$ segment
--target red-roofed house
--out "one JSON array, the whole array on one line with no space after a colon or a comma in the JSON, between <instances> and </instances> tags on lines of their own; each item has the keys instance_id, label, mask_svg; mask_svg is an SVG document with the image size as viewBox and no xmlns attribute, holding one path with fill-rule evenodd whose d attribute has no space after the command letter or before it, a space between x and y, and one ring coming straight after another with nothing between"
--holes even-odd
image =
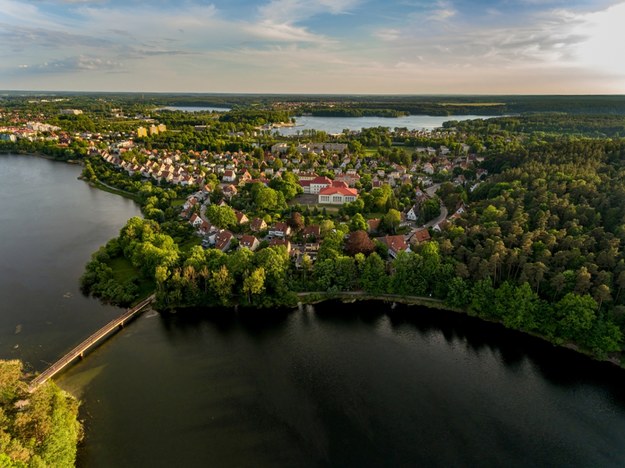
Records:
<instances>
[{"instance_id":1,"label":"red-roofed house","mask_svg":"<svg viewBox=\"0 0 625 468\"><path fill-rule=\"evenodd\" d=\"M377 219L368 219L367 222L368 228L367 230L369 234L378 232L381 223L381 219L379 218L375 218Z\"/></svg>"},{"instance_id":2,"label":"red-roofed house","mask_svg":"<svg viewBox=\"0 0 625 468\"><path fill-rule=\"evenodd\" d=\"M228 185L223 188L223 195L229 199L231 198L238 193L238 191L234 185L230 184L231 185Z\"/></svg>"},{"instance_id":3,"label":"red-roofed house","mask_svg":"<svg viewBox=\"0 0 625 468\"><path fill-rule=\"evenodd\" d=\"M429 233L428 229L421 229L423 230L416 231L413 236L412 238L417 244L428 241L431 239L430 233Z\"/></svg>"},{"instance_id":4,"label":"red-roofed house","mask_svg":"<svg viewBox=\"0 0 625 468\"><path fill-rule=\"evenodd\" d=\"M332 185L332 180L326 177L317 177L311 180L300 180L299 182L303 189L304 193L317 194L324 188Z\"/></svg>"},{"instance_id":5,"label":"red-roofed house","mask_svg":"<svg viewBox=\"0 0 625 468\"><path fill-rule=\"evenodd\" d=\"M223 175L222 180L223 182L227 182L231 183L235 181L236 179L236 173L232 170L226 170Z\"/></svg>"},{"instance_id":6,"label":"red-roofed house","mask_svg":"<svg viewBox=\"0 0 625 468\"><path fill-rule=\"evenodd\" d=\"M251 235L243 235L240 239L239 245L243 248L247 248L252 251L255 251L258 247L260 243L256 237Z\"/></svg>"},{"instance_id":7,"label":"red-roofed house","mask_svg":"<svg viewBox=\"0 0 625 468\"><path fill-rule=\"evenodd\" d=\"M309 237L314 237L315 239L319 239L320 237L320 226L318 225L310 225L308 226L307 226L303 229L302 234L304 238L305 239Z\"/></svg>"},{"instance_id":8,"label":"red-roofed house","mask_svg":"<svg viewBox=\"0 0 625 468\"><path fill-rule=\"evenodd\" d=\"M268 235L271 237L277 237L284 238L290 235L291 229L286 223L282 222L276 222L269 230Z\"/></svg>"},{"instance_id":9,"label":"red-roofed house","mask_svg":"<svg viewBox=\"0 0 625 468\"><path fill-rule=\"evenodd\" d=\"M194 227L197 227L201 225L203 221L201 217L196 214L193 214L189 221Z\"/></svg>"},{"instance_id":10,"label":"red-roofed house","mask_svg":"<svg viewBox=\"0 0 625 468\"><path fill-rule=\"evenodd\" d=\"M250 222L247 216L243 213L237 210L235 210L234 209L237 220L237 223L240 225Z\"/></svg>"},{"instance_id":11,"label":"red-roofed house","mask_svg":"<svg viewBox=\"0 0 625 468\"><path fill-rule=\"evenodd\" d=\"M234 236L230 231L226 230L221 230L217 235L215 241L215 248L216 248L224 252L228 250L230 246L232 240Z\"/></svg>"},{"instance_id":12,"label":"red-roofed house","mask_svg":"<svg viewBox=\"0 0 625 468\"><path fill-rule=\"evenodd\" d=\"M267 229L267 225L265 221L263 219L259 218L254 218L250 224L250 229L254 232L258 232Z\"/></svg>"},{"instance_id":13,"label":"red-roofed house","mask_svg":"<svg viewBox=\"0 0 625 468\"><path fill-rule=\"evenodd\" d=\"M290 241L285 239L273 238L269 243L270 248L271 247L278 246L285 246L288 254L289 253L290 255L292 247Z\"/></svg>"},{"instance_id":14,"label":"red-roofed house","mask_svg":"<svg viewBox=\"0 0 625 468\"><path fill-rule=\"evenodd\" d=\"M381 242L387 246L389 254L392 258L396 258L399 253L404 251L407 252L411 252L410 248L406 242L403 235L399 235L391 236L387 235L387 236L377 238L377 240Z\"/></svg>"}]
</instances>

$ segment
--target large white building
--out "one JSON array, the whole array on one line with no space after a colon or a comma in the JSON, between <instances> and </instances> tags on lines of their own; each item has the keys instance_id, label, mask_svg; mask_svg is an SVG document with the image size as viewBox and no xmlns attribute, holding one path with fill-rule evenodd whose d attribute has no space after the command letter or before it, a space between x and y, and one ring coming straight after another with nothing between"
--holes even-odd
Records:
<instances>
[{"instance_id":1,"label":"large white building","mask_svg":"<svg viewBox=\"0 0 625 468\"><path fill-rule=\"evenodd\" d=\"M341 184L344 186L333 186L327 187L321 190L318 195L318 203L323 204L335 204L340 205L355 201L358 197L358 191L355 189L349 188Z\"/></svg>"}]
</instances>

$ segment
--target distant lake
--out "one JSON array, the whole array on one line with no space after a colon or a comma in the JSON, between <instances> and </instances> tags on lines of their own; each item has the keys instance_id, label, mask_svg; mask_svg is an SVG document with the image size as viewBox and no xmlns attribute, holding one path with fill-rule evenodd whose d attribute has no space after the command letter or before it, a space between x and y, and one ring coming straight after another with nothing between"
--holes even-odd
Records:
<instances>
[{"instance_id":1,"label":"distant lake","mask_svg":"<svg viewBox=\"0 0 625 468\"><path fill-rule=\"evenodd\" d=\"M192 112L226 112L231 110L231 108L225 107L217 107L185 106L167 106L159 109L175 111Z\"/></svg>"},{"instance_id":2,"label":"distant lake","mask_svg":"<svg viewBox=\"0 0 625 468\"><path fill-rule=\"evenodd\" d=\"M340 133L345 129L353 130L357 131L363 128L380 127L379 126L392 128L407 128L410 130L429 130L440 127L447 121L454 120L461 121L475 119L485 119L499 116L456 115L446 116L410 115L396 118L374 117L330 117L308 116L296 117L296 127L286 127L275 129L281 134L287 136L296 135L303 130L315 129L320 131L324 131L331 134L336 133Z\"/></svg>"}]
</instances>

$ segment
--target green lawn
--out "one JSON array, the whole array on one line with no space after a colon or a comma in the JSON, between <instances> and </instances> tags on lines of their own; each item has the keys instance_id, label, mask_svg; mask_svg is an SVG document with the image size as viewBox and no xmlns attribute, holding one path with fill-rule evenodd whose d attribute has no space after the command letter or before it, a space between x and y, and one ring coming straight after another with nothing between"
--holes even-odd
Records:
<instances>
[{"instance_id":1,"label":"green lawn","mask_svg":"<svg viewBox=\"0 0 625 468\"><path fill-rule=\"evenodd\" d=\"M193 237L189 239L184 242L179 244L179 247L182 252L188 253L191 249L193 246L200 245L202 240L198 237L197 236L193 236Z\"/></svg>"},{"instance_id":2,"label":"green lawn","mask_svg":"<svg viewBox=\"0 0 625 468\"><path fill-rule=\"evenodd\" d=\"M177 199L173 200L172 199L171 206L175 208L181 206L185 203L186 199L182 198L181 199Z\"/></svg>"},{"instance_id":3,"label":"green lawn","mask_svg":"<svg viewBox=\"0 0 625 468\"><path fill-rule=\"evenodd\" d=\"M122 256L110 260L107 263L113 270L114 279L121 284L132 281L137 278L139 282L139 298L141 299L146 297L153 293L155 289L155 283L151 280L145 279L137 269L133 266L129 260Z\"/></svg>"}]
</instances>

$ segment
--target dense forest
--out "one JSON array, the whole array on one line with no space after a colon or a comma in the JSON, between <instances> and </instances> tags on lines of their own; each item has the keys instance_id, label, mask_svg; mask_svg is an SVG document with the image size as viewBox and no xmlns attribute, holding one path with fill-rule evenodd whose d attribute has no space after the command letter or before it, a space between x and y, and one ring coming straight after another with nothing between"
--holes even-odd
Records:
<instances>
[{"instance_id":1,"label":"dense forest","mask_svg":"<svg viewBox=\"0 0 625 468\"><path fill-rule=\"evenodd\" d=\"M65 393L50 380L31 393L23 381L22 366L19 361L0 361L0 466L4 468L69 468L75 466L77 444L82 436L82 428L77 419L78 413L78 401Z\"/></svg>"},{"instance_id":2,"label":"dense forest","mask_svg":"<svg viewBox=\"0 0 625 468\"><path fill-rule=\"evenodd\" d=\"M401 113L436 115L502 115L532 113L559 112L570 114L604 114L625 115L625 96L584 95L579 96L483 95L357 95L224 94L200 94L120 93L85 93L57 92L53 93L13 92L0 99L2 107L23 107L24 99L63 99L60 103L44 103L39 105L53 108L73 106L103 112L109 104L136 112L140 112L165 106L207 106L234 108L287 110L298 113L321 107L326 108L336 107L358 109L362 112L371 112L375 115L390 110Z\"/></svg>"}]
</instances>

